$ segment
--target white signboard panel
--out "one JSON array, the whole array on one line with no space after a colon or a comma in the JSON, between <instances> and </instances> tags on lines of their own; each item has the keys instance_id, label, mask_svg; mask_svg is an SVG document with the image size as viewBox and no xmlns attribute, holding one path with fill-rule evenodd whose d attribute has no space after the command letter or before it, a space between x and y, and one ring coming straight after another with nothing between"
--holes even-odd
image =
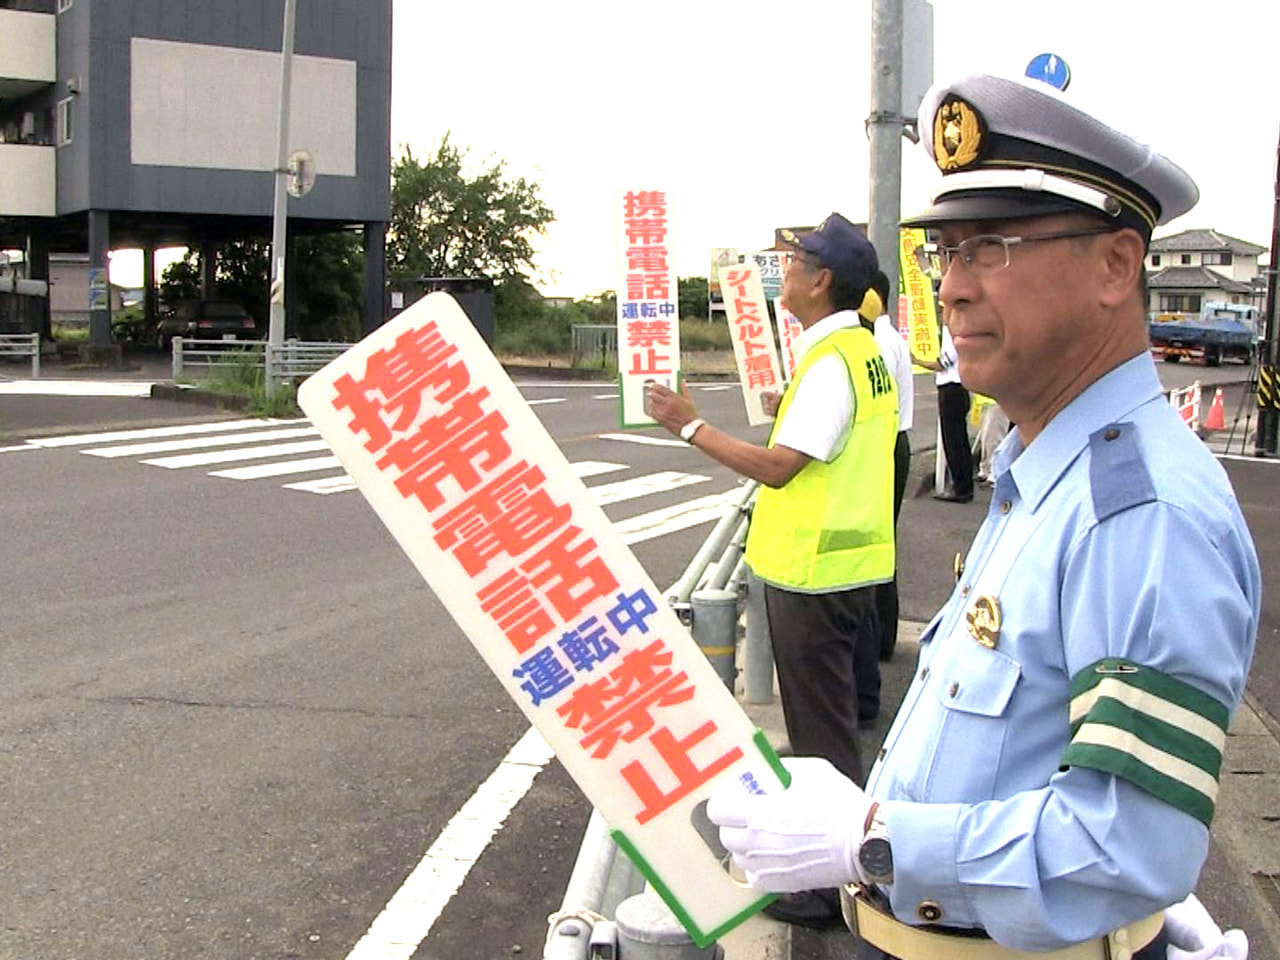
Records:
<instances>
[{"instance_id":1,"label":"white signboard panel","mask_svg":"<svg viewBox=\"0 0 1280 960\"><path fill-rule=\"evenodd\" d=\"M800 321L782 304L780 298L773 299L775 321L782 358L782 365L785 379L789 381L793 378L798 364L795 348L795 341L803 331Z\"/></svg>"},{"instance_id":2,"label":"white signboard panel","mask_svg":"<svg viewBox=\"0 0 1280 960\"><path fill-rule=\"evenodd\" d=\"M680 366L678 286L671 249L668 193L660 190L625 190L617 192L619 276L617 292L620 422L623 427L653 426L657 422L644 411L644 383L651 380L678 391Z\"/></svg>"},{"instance_id":3,"label":"white signboard panel","mask_svg":"<svg viewBox=\"0 0 1280 960\"><path fill-rule=\"evenodd\" d=\"M619 844L641 868L700 945L710 942L768 901L730 879L715 848L699 836L693 814L715 785L734 778L755 792L779 789L786 772L724 685L451 296L437 292L417 302L302 384L299 403L370 504L496 676L610 825Z\"/></svg>"},{"instance_id":4,"label":"white signboard panel","mask_svg":"<svg viewBox=\"0 0 1280 960\"><path fill-rule=\"evenodd\" d=\"M761 394L766 391L781 391L783 383L774 343L759 267L752 262L720 268L720 283L749 423L753 426L772 422L773 418L763 408Z\"/></svg>"}]
</instances>

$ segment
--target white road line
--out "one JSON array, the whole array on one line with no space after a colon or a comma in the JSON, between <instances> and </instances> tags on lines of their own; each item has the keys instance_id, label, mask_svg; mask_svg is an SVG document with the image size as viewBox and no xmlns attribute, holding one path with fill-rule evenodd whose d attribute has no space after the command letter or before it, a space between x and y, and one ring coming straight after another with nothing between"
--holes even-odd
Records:
<instances>
[{"instance_id":1,"label":"white road line","mask_svg":"<svg viewBox=\"0 0 1280 960\"><path fill-rule=\"evenodd\" d=\"M738 385L732 384L726 385L704 386L697 388L704 392L713 392L730 390L734 389Z\"/></svg>"},{"instance_id":2,"label":"white road line","mask_svg":"<svg viewBox=\"0 0 1280 960\"><path fill-rule=\"evenodd\" d=\"M538 731L531 727L509 752L497 768L458 811L350 953L346 960L407 960L412 957L516 804L526 795L536 777L554 755Z\"/></svg>"},{"instance_id":3,"label":"white road line","mask_svg":"<svg viewBox=\"0 0 1280 960\"><path fill-rule=\"evenodd\" d=\"M663 492L698 483L709 481L710 477L673 471L664 471L612 483L589 487L588 491L600 506L611 504Z\"/></svg>"},{"instance_id":4,"label":"white road line","mask_svg":"<svg viewBox=\"0 0 1280 960\"><path fill-rule=\"evenodd\" d=\"M711 495L616 522L614 526L628 545L645 541L718 518L724 511L741 493L741 489L727 491L721 494Z\"/></svg>"},{"instance_id":5,"label":"white road line","mask_svg":"<svg viewBox=\"0 0 1280 960\"><path fill-rule=\"evenodd\" d=\"M597 400L613 400L618 398L618 395L615 391L614 393L595 395L593 395L592 399Z\"/></svg>"},{"instance_id":6,"label":"white road line","mask_svg":"<svg viewBox=\"0 0 1280 960\"><path fill-rule=\"evenodd\" d=\"M150 397L152 382L75 380L23 380L19 381L0 382L0 395L53 396L76 397Z\"/></svg>"},{"instance_id":7,"label":"white road line","mask_svg":"<svg viewBox=\"0 0 1280 960\"><path fill-rule=\"evenodd\" d=\"M526 400L526 404L529 406L548 404L553 404L566 402L566 398L545 398L541 399Z\"/></svg>"},{"instance_id":8,"label":"white road line","mask_svg":"<svg viewBox=\"0 0 1280 960\"><path fill-rule=\"evenodd\" d=\"M292 489L322 495L344 492L356 489L355 481L346 474L328 477L294 483L289 483L281 485L286 489Z\"/></svg>"},{"instance_id":9,"label":"white road line","mask_svg":"<svg viewBox=\"0 0 1280 960\"><path fill-rule=\"evenodd\" d=\"M40 449L39 447L25 444L17 446L7 447L0 448L0 453L9 453Z\"/></svg>"},{"instance_id":10,"label":"white road line","mask_svg":"<svg viewBox=\"0 0 1280 960\"><path fill-rule=\"evenodd\" d=\"M29 440L27 444L43 448L87 445L125 441L137 441L168 437L195 435L303 423L305 419L276 420L270 419L246 419L241 420L128 430L63 436Z\"/></svg>"},{"instance_id":11,"label":"white road line","mask_svg":"<svg viewBox=\"0 0 1280 960\"><path fill-rule=\"evenodd\" d=\"M286 488L323 495L344 492L356 489L355 483L348 476L344 475L282 485ZM582 461L569 464L579 478L587 478L627 469L628 465L594 461ZM213 475L225 475L235 471L226 471Z\"/></svg>"},{"instance_id":12,"label":"white road line","mask_svg":"<svg viewBox=\"0 0 1280 960\"><path fill-rule=\"evenodd\" d=\"M239 480L252 480L341 467L341 463L336 456L317 457L222 470L210 472L210 476Z\"/></svg>"},{"instance_id":13,"label":"white road line","mask_svg":"<svg viewBox=\"0 0 1280 960\"><path fill-rule=\"evenodd\" d=\"M117 458L213 447L231 446L237 444L317 435L318 430L311 426L235 434L228 436L185 438L173 440L163 440L80 451L87 455L104 458Z\"/></svg>"},{"instance_id":14,"label":"white road line","mask_svg":"<svg viewBox=\"0 0 1280 960\"><path fill-rule=\"evenodd\" d=\"M628 469L627 465L607 462L589 461L582 461L569 464L577 477L584 479L591 477Z\"/></svg>"},{"instance_id":15,"label":"white road line","mask_svg":"<svg viewBox=\"0 0 1280 960\"><path fill-rule=\"evenodd\" d=\"M1274 465L1280 464L1280 461L1269 457L1261 458L1249 455L1235 455L1222 453L1224 454L1214 454L1219 460L1227 460L1269 464Z\"/></svg>"},{"instance_id":16,"label":"white road line","mask_svg":"<svg viewBox=\"0 0 1280 960\"><path fill-rule=\"evenodd\" d=\"M245 460L252 460L303 453L316 452L329 449L327 443L323 439L280 444L273 444L209 452L205 452L142 460L144 464L163 467L170 469L179 469Z\"/></svg>"},{"instance_id":17,"label":"white road line","mask_svg":"<svg viewBox=\"0 0 1280 960\"><path fill-rule=\"evenodd\" d=\"M635 443L645 445L686 447L690 446L681 440L653 437L645 435L631 434L611 433L598 436L602 439Z\"/></svg>"}]
</instances>

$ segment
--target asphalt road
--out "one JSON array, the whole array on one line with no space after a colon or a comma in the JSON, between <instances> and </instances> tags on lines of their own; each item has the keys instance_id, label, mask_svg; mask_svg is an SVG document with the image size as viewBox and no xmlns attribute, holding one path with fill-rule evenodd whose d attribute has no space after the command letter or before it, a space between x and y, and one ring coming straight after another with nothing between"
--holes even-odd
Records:
<instances>
[{"instance_id":1,"label":"asphalt road","mask_svg":"<svg viewBox=\"0 0 1280 960\"><path fill-rule=\"evenodd\" d=\"M179 423L216 427L229 416L142 399L52 399L0 395L3 557L0 658L0 958L346 958L454 815L527 729L526 722L357 493L321 494L284 486L341 470L241 480L210 475L239 461L179 469L143 462L225 449L205 446L223 433L187 434L183 450L120 452L128 442L67 434L75 430L115 431ZM554 761L540 774L429 931L415 957L500 957L540 951L548 914L557 908L590 810ZM610 504L605 512L618 522L735 489L737 479L687 446L651 446L600 438L617 427L608 385L537 383L523 391L570 461L617 465L588 484L620 483L661 470L681 472L697 481ZM660 587L674 581L709 528L705 523L634 544L635 551ZM713 421L749 435L737 389L694 390L701 410ZM61 410L61 429L42 419L53 406Z\"/></svg>"},{"instance_id":2,"label":"asphalt road","mask_svg":"<svg viewBox=\"0 0 1280 960\"><path fill-rule=\"evenodd\" d=\"M528 725L356 492L322 494L286 487L324 472L236 481L210 473L239 463L172 469L144 463L173 453L96 456L127 441L76 440L74 433L230 421L230 415L140 399L0 397L0 525L6 545L0 560L0 784L0 958L346 958L457 811L499 764ZM419 958L538 956L550 911L557 909L589 810L554 760L538 775L412 955ZM571 462L617 463L622 469L586 481L593 486L670 470L706 479L606 506L616 523L733 489L736 478L692 449L601 439L617 427L609 385L536 381L522 386L535 410ZM926 620L949 593L951 555L968 544L986 504L945 504L909 498L903 514L903 615ZM674 581L710 526L705 523L634 544L634 550L660 587ZM694 389L701 414L742 437L762 441L766 428L747 428L737 389ZM1270 466L1228 464L1249 515L1272 516ZM1261 642L1250 690L1280 717L1280 665ZM917 451L933 444L933 378L917 377ZM1240 368L1165 367L1166 386L1240 378ZM1278 541L1255 529L1266 572ZM29 442L57 435L62 446ZM1271 597L1266 620L1280 623Z\"/></svg>"}]
</instances>

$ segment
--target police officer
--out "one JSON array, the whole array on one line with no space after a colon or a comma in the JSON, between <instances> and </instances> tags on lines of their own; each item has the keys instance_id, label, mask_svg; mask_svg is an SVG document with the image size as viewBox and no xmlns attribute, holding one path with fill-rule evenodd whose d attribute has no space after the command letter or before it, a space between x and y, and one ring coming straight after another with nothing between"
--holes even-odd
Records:
<instances>
[{"instance_id":1,"label":"police officer","mask_svg":"<svg viewBox=\"0 0 1280 960\"><path fill-rule=\"evenodd\" d=\"M796 250L783 282L782 301L805 328L794 344L799 367L777 407L775 424L766 448L742 441L703 422L687 395L650 385L650 413L660 424L732 469L761 482L748 534L745 560L762 582L788 739L793 754L825 757L849 782L863 781L858 744L858 675L878 669L873 587L892 578L895 566L893 524L893 451L897 430L897 392L867 322L857 314L878 265L874 248L848 220L833 212L817 229L795 238ZM842 923L834 883L770 906L774 917L814 928Z\"/></svg>"},{"instance_id":2,"label":"police officer","mask_svg":"<svg viewBox=\"0 0 1280 960\"><path fill-rule=\"evenodd\" d=\"M1153 227L1189 211L1199 197L1192 179L1170 160L1092 116L1038 81L972 76L931 88L920 109L922 139L943 175L931 208L913 222L938 232L925 260L941 277L940 297L966 385L997 400L1016 424L995 456L992 502L950 599L922 634L919 666L864 791L818 760L791 760L792 785L780 794L754 798L732 783L714 794L708 812L750 883L767 891L843 883L846 911L867 955L919 958L1012 956L1079 945L1074 956L1164 958L1163 910L1192 891L1206 855L1227 723L1242 697L1259 621L1260 576L1255 550L1224 471L1165 401L1146 343L1143 260Z\"/></svg>"}]
</instances>

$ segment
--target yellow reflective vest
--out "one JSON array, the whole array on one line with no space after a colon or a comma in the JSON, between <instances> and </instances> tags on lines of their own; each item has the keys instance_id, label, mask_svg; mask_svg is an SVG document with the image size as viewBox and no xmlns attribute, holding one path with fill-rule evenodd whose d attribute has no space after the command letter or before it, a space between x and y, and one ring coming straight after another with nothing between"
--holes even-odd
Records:
<instances>
[{"instance_id":1,"label":"yellow reflective vest","mask_svg":"<svg viewBox=\"0 0 1280 960\"><path fill-rule=\"evenodd\" d=\"M834 353L845 362L856 399L854 420L844 447L829 464L814 458L781 488L760 487L750 524L745 559L757 577L774 585L799 592L828 592L887 581L894 576L895 550L893 523L893 454L898 426L898 392L872 334L861 325L836 330L807 351L780 403L768 446L772 447L779 427L786 417L796 388L812 364Z\"/></svg>"}]
</instances>

